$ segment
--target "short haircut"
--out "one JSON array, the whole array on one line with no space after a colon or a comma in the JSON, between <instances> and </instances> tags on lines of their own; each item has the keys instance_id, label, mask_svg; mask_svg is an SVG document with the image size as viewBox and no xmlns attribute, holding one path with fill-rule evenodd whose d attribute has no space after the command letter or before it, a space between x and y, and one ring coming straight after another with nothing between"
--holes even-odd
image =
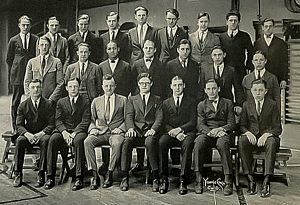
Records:
<instances>
[{"instance_id":1,"label":"short haircut","mask_svg":"<svg viewBox=\"0 0 300 205\"><path fill-rule=\"evenodd\" d=\"M117 18L118 22L120 18L118 13L114 11L109 12L106 16L106 20L107 20L109 16L117 16Z\"/></svg>"},{"instance_id":2,"label":"short haircut","mask_svg":"<svg viewBox=\"0 0 300 205\"><path fill-rule=\"evenodd\" d=\"M172 76L171 82L169 83L171 83L176 80L182 80L183 83L185 83L182 77L177 75L173 77Z\"/></svg>"},{"instance_id":3,"label":"short haircut","mask_svg":"<svg viewBox=\"0 0 300 205\"><path fill-rule=\"evenodd\" d=\"M238 21L239 21L241 20L241 16L239 12L235 10L233 10L229 12L226 14L226 20L228 20L230 16L237 16L238 17Z\"/></svg>"},{"instance_id":4,"label":"short haircut","mask_svg":"<svg viewBox=\"0 0 300 205\"><path fill-rule=\"evenodd\" d=\"M191 49L191 42L187 39L184 39L180 40L180 41L177 47L178 48L181 46L179 45L185 44L189 44L189 45Z\"/></svg>"},{"instance_id":5,"label":"short haircut","mask_svg":"<svg viewBox=\"0 0 300 205\"><path fill-rule=\"evenodd\" d=\"M205 88L207 84L210 83L214 83L218 86L216 87L220 87L218 82L213 78L209 79L205 82Z\"/></svg>"},{"instance_id":6,"label":"short haircut","mask_svg":"<svg viewBox=\"0 0 300 205\"><path fill-rule=\"evenodd\" d=\"M201 11L200 13L198 13L197 19L199 19L203 17L207 17L209 21L210 19L209 13L205 12L202 13Z\"/></svg>"},{"instance_id":7,"label":"short haircut","mask_svg":"<svg viewBox=\"0 0 300 205\"><path fill-rule=\"evenodd\" d=\"M117 41L115 40L110 40L106 45L106 49L107 47L107 46L109 43L113 43L116 44L117 48L121 48L120 47Z\"/></svg>"},{"instance_id":8,"label":"short haircut","mask_svg":"<svg viewBox=\"0 0 300 205\"><path fill-rule=\"evenodd\" d=\"M90 18L89 15L85 14L83 14L79 16L77 20L77 21L82 20L88 20L88 22L90 22Z\"/></svg>"},{"instance_id":9,"label":"short haircut","mask_svg":"<svg viewBox=\"0 0 300 205\"><path fill-rule=\"evenodd\" d=\"M31 18L26 15L21 16L18 20L18 21L20 24L22 20L28 20L30 23L31 25L32 21L32 18Z\"/></svg>"},{"instance_id":10,"label":"short haircut","mask_svg":"<svg viewBox=\"0 0 300 205\"><path fill-rule=\"evenodd\" d=\"M81 80L80 79L76 77L71 77L73 78L68 78L65 82L66 87L68 84L68 82L73 81L77 81L79 85L81 84Z\"/></svg>"},{"instance_id":11,"label":"short haircut","mask_svg":"<svg viewBox=\"0 0 300 205\"><path fill-rule=\"evenodd\" d=\"M153 81L151 75L148 73L140 73L137 77L137 82L138 82L143 78L148 78L152 83Z\"/></svg>"},{"instance_id":12,"label":"short haircut","mask_svg":"<svg viewBox=\"0 0 300 205\"><path fill-rule=\"evenodd\" d=\"M113 75L110 74L106 74L102 77L102 81L107 80L113 80L116 85L116 82L113 76Z\"/></svg>"},{"instance_id":13,"label":"short haircut","mask_svg":"<svg viewBox=\"0 0 300 205\"><path fill-rule=\"evenodd\" d=\"M223 53L227 53L226 52L222 46L217 45L215 46L211 49L211 54L214 50L218 49L222 50Z\"/></svg>"},{"instance_id":14,"label":"short haircut","mask_svg":"<svg viewBox=\"0 0 300 205\"><path fill-rule=\"evenodd\" d=\"M34 83L38 83L42 84L42 81L39 79L35 78L31 80L29 84Z\"/></svg>"},{"instance_id":15,"label":"short haircut","mask_svg":"<svg viewBox=\"0 0 300 205\"><path fill-rule=\"evenodd\" d=\"M263 55L266 60L266 56L264 52L260 50L257 50L254 54L253 56L257 54L259 54Z\"/></svg>"},{"instance_id":16,"label":"short haircut","mask_svg":"<svg viewBox=\"0 0 300 205\"><path fill-rule=\"evenodd\" d=\"M88 48L90 51L90 45L87 43L81 42L83 43L78 43L80 44L76 47L79 49L79 47L83 46Z\"/></svg>"},{"instance_id":17,"label":"short haircut","mask_svg":"<svg viewBox=\"0 0 300 205\"><path fill-rule=\"evenodd\" d=\"M151 42L154 46L155 49L156 47L156 45L154 41L152 40L148 40L150 39L144 41L144 43L143 48L146 42Z\"/></svg>"},{"instance_id":18,"label":"short haircut","mask_svg":"<svg viewBox=\"0 0 300 205\"><path fill-rule=\"evenodd\" d=\"M261 79L256 79L251 82L251 87L252 89L253 85L258 84L263 84L266 89L267 87L267 82L265 80Z\"/></svg>"},{"instance_id":19,"label":"short haircut","mask_svg":"<svg viewBox=\"0 0 300 205\"><path fill-rule=\"evenodd\" d=\"M56 19L58 18L54 16L49 18L48 19L48 23L47 23L48 25L50 20L55 20L59 22L57 23L60 23L58 19Z\"/></svg>"},{"instance_id":20,"label":"short haircut","mask_svg":"<svg viewBox=\"0 0 300 205\"><path fill-rule=\"evenodd\" d=\"M176 16L176 18L179 18L179 14L178 10L171 8L170 8L166 10L166 16L169 12L170 13Z\"/></svg>"},{"instance_id":21,"label":"short haircut","mask_svg":"<svg viewBox=\"0 0 300 205\"><path fill-rule=\"evenodd\" d=\"M271 18L266 18L262 21L262 25L264 25L264 23L268 22L272 22L273 26L275 25L275 20Z\"/></svg>"},{"instance_id":22,"label":"short haircut","mask_svg":"<svg viewBox=\"0 0 300 205\"><path fill-rule=\"evenodd\" d=\"M145 11L148 16L148 11L149 13L148 9L142 6L140 6L136 8L135 7L134 14L138 13L136 12L138 11L142 10L140 11Z\"/></svg>"},{"instance_id":23,"label":"short haircut","mask_svg":"<svg viewBox=\"0 0 300 205\"><path fill-rule=\"evenodd\" d=\"M50 45L51 45L51 41L48 37L44 35L45 36L43 36L39 38L39 43L40 41L41 40L46 40L49 44Z\"/></svg>"}]
</instances>

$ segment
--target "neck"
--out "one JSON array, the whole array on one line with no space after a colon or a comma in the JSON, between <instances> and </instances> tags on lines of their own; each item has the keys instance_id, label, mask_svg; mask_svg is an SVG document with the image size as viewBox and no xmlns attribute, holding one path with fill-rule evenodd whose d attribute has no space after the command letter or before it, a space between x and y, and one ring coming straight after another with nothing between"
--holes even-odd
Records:
<instances>
[{"instance_id":1,"label":"neck","mask_svg":"<svg viewBox=\"0 0 300 205\"><path fill-rule=\"evenodd\" d=\"M219 96L217 95L213 97L209 97L209 100L214 100L218 99Z\"/></svg>"},{"instance_id":2,"label":"neck","mask_svg":"<svg viewBox=\"0 0 300 205\"><path fill-rule=\"evenodd\" d=\"M39 97L41 96L32 96L31 98L35 101L41 98Z\"/></svg>"}]
</instances>

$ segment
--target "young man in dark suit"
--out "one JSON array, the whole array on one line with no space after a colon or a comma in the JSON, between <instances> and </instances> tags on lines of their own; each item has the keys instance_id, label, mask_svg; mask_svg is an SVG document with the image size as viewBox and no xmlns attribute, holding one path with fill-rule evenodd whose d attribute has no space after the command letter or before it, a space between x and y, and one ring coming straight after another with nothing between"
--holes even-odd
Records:
<instances>
[{"instance_id":1,"label":"young man in dark suit","mask_svg":"<svg viewBox=\"0 0 300 205\"><path fill-rule=\"evenodd\" d=\"M18 24L19 30L20 28L20 33L10 39L9 41L6 61L8 65L9 79L9 84L12 85L12 92L11 113L12 125L13 133L16 134L16 122L17 110L21 100L21 98L24 93L24 78L27 64L28 60L36 56L36 44L38 37L30 32L31 25L32 19L25 15L24 15L19 18Z\"/></svg>"},{"instance_id":2,"label":"young man in dark suit","mask_svg":"<svg viewBox=\"0 0 300 205\"><path fill-rule=\"evenodd\" d=\"M102 46L99 38L94 34L90 31L88 30L90 22L90 17L86 14L81 14L77 20L77 24L79 31L75 33L68 38L68 46L70 54L70 64L74 63L78 61L78 57L77 53L79 44L82 43L86 43L90 45L90 51L91 53L89 57L89 60L94 63L99 64L101 61L101 52Z\"/></svg>"},{"instance_id":3,"label":"young man in dark suit","mask_svg":"<svg viewBox=\"0 0 300 205\"><path fill-rule=\"evenodd\" d=\"M91 117L90 108L90 102L79 94L80 80L77 78L70 78L66 83L66 89L68 93L68 96L61 99L57 102L55 119L56 127L49 141L47 153L47 180L44 186L45 189L51 189L55 184L55 177L56 167L58 152L60 151L63 158L67 158L69 147L74 146L75 157L76 177L75 183L72 188L73 191L83 188L83 172L85 165L84 145L84 141L87 136L87 132Z\"/></svg>"},{"instance_id":4,"label":"young man in dark suit","mask_svg":"<svg viewBox=\"0 0 300 205\"><path fill-rule=\"evenodd\" d=\"M108 57L106 50L107 45L110 41L114 41L118 43L120 49L119 54L120 59L125 60L123 61L129 62L130 58L129 43L128 34L125 32L120 30L119 20L120 18L117 12L110 12L110 13L106 15L106 23L108 27L108 31L104 33L100 36L100 39L102 47L101 57L101 61L105 61Z\"/></svg>"},{"instance_id":5,"label":"young man in dark suit","mask_svg":"<svg viewBox=\"0 0 300 205\"><path fill-rule=\"evenodd\" d=\"M38 179L35 187L40 187L44 185L45 181L45 172L47 168L47 148L50 136L55 126L54 118L55 116L55 111L53 106L51 102L42 96L42 83L39 79L34 79L29 83L30 97L20 104L18 108L16 124L19 136L16 140L16 144L14 160L14 174L15 178L13 184L14 187L18 187L22 185L22 172L25 154L25 150L30 148L35 145L40 146L40 161L39 166Z\"/></svg>"},{"instance_id":6,"label":"young man in dark suit","mask_svg":"<svg viewBox=\"0 0 300 205\"><path fill-rule=\"evenodd\" d=\"M180 181L179 194L183 195L187 193L187 178L190 171L192 160L192 153L194 142L195 136L196 114L196 101L185 93L184 94L185 84L183 78L179 76L174 76L171 80L170 86L173 92L171 97L163 101L163 107L162 105L164 119L163 120L163 125L162 129L163 133L159 140L159 149L160 171L160 177L161 179L159 189L159 193L162 194L167 193L169 185L168 175L168 156L169 148L176 146L181 146L181 166Z\"/></svg>"},{"instance_id":7,"label":"young man in dark suit","mask_svg":"<svg viewBox=\"0 0 300 205\"><path fill-rule=\"evenodd\" d=\"M159 30L158 29L157 40L157 52L159 56L159 60L164 64L173 59L177 58L178 54L177 53L177 47L181 39L187 39L188 37L187 32L177 25L178 19L179 21L179 12L175 9L170 8L166 10L166 18L167 26Z\"/></svg>"},{"instance_id":8,"label":"young man in dark suit","mask_svg":"<svg viewBox=\"0 0 300 205\"><path fill-rule=\"evenodd\" d=\"M216 147L220 154L225 178L225 186L223 191L225 196L231 195L233 192L233 172L231 158L230 147L233 141L232 134L235 128L235 116L232 101L223 97L219 96L220 88L216 80L214 79L207 79L204 90L208 97L208 98L199 103L197 109L197 138L195 139L194 154L195 168L194 168L196 175L195 191L198 195L203 193L203 165L206 160L206 154L210 152L212 147Z\"/></svg>"},{"instance_id":9,"label":"young man in dark suit","mask_svg":"<svg viewBox=\"0 0 300 205\"><path fill-rule=\"evenodd\" d=\"M240 130L242 134L239 140L239 150L244 174L248 175L249 186L248 193L251 195L256 194L256 183L253 176L253 161L252 150L263 150L265 153L264 176L261 193L261 197L265 198L270 196L270 178L274 172L274 166L276 158L276 152L278 151L280 144L280 140L279 136L282 132L282 129L280 115L280 111L278 110L277 103L271 99L266 95L268 91L267 86L267 82L262 79L252 81L251 86L251 92L254 97L244 102L240 122Z\"/></svg>"},{"instance_id":10,"label":"young man in dark suit","mask_svg":"<svg viewBox=\"0 0 300 205\"><path fill-rule=\"evenodd\" d=\"M122 147L121 167L123 178L121 182L120 187L122 191L127 191L129 187L129 171L131 163L132 157L132 151L134 147L141 146L146 146L146 151L149 162L152 170L153 176L153 184L152 191L157 193L158 189L158 140L160 128L163 120L163 116L161 106L161 101L160 97L156 96L151 93L151 86L153 85L153 81L148 73L142 73L138 75L137 79L140 91L138 95L133 96L129 97L127 102L125 123L127 130L125 134L125 140Z\"/></svg>"}]
</instances>

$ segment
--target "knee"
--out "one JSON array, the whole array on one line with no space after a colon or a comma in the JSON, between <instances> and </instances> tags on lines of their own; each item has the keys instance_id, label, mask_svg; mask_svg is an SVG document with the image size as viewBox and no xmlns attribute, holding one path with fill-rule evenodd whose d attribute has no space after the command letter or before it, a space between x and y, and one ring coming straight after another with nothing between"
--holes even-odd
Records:
<instances>
[{"instance_id":1,"label":"knee","mask_svg":"<svg viewBox=\"0 0 300 205\"><path fill-rule=\"evenodd\" d=\"M88 135L88 136L84 141L84 147L89 147L93 146L92 140L93 142L92 135Z\"/></svg>"},{"instance_id":2,"label":"knee","mask_svg":"<svg viewBox=\"0 0 300 205\"><path fill-rule=\"evenodd\" d=\"M275 137L270 137L266 140L265 147L270 147L274 148L278 147L278 144Z\"/></svg>"},{"instance_id":3,"label":"knee","mask_svg":"<svg viewBox=\"0 0 300 205\"><path fill-rule=\"evenodd\" d=\"M165 135L161 136L158 142L160 148L163 149L168 147L168 140L166 140L170 137L168 135Z\"/></svg>"},{"instance_id":4,"label":"knee","mask_svg":"<svg viewBox=\"0 0 300 205\"><path fill-rule=\"evenodd\" d=\"M243 135L239 138L238 143L238 147L241 148L242 148L248 144L249 144L249 140L248 140L247 136Z\"/></svg>"},{"instance_id":5,"label":"knee","mask_svg":"<svg viewBox=\"0 0 300 205\"><path fill-rule=\"evenodd\" d=\"M230 147L230 142L222 139L223 138L220 138L217 140L216 147L219 151L220 150L229 149Z\"/></svg>"},{"instance_id":6,"label":"knee","mask_svg":"<svg viewBox=\"0 0 300 205\"><path fill-rule=\"evenodd\" d=\"M17 148L19 146L21 146L27 143L28 139L24 136L19 136L16 140L16 144Z\"/></svg>"},{"instance_id":7,"label":"knee","mask_svg":"<svg viewBox=\"0 0 300 205\"><path fill-rule=\"evenodd\" d=\"M145 140L145 146L148 148L154 146L157 142L155 138L153 137L147 137Z\"/></svg>"},{"instance_id":8,"label":"knee","mask_svg":"<svg viewBox=\"0 0 300 205\"><path fill-rule=\"evenodd\" d=\"M110 145L112 148L119 147L121 147L124 141L124 139L121 135L120 137L116 137L115 139L111 140Z\"/></svg>"},{"instance_id":9,"label":"knee","mask_svg":"<svg viewBox=\"0 0 300 205\"><path fill-rule=\"evenodd\" d=\"M198 135L196 139L194 141L194 148L196 149L200 149L206 147L207 142L206 138L205 140L206 135Z\"/></svg>"}]
</instances>

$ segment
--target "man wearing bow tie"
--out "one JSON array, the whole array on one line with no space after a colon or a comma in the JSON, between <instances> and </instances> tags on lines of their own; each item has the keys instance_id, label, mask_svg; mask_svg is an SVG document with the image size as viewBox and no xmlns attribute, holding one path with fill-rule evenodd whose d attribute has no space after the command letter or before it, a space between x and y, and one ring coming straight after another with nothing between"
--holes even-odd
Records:
<instances>
[{"instance_id":1,"label":"man wearing bow tie","mask_svg":"<svg viewBox=\"0 0 300 205\"><path fill-rule=\"evenodd\" d=\"M233 141L232 133L235 128L235 119L233 105L232 101L228 99L219 96L220 87L218 85L217 81L213 79L210 79L206 82L204 90L208 97L208 98L200 102L197 107L198 118L197 121L197 137L195 140L194 152L195 162L195 169L196 177L195 190L196 194L203 194L203 164L207 161L206 153L210 153L212 147L216 147L220 154L224 173L225 175L225 186L223 191L225 196L231 195L233 192L233 172L231 158L230 147Z\"/></svg>"},{"instance_id":2,"label":"man wearing bow tie","mask_svg":"<svg viewBox=\"0 0 300 205\"><path fill-rule=\"evenodd\" d=\"M35 35L30 33L31 23L32 23L32 19L25 15L24 15L19 18L18 26L20 30L20 33L10 39L9 41L6 61L8 65L9 77L9 84L12 85L12 93L11 111L12 129L14 134L16 134L16 121L17 109L20 103L22 95L24 94L24 78L27 64L28 60L36 56L36 43L39 38Z\"/></svg>"}]
</instances>

